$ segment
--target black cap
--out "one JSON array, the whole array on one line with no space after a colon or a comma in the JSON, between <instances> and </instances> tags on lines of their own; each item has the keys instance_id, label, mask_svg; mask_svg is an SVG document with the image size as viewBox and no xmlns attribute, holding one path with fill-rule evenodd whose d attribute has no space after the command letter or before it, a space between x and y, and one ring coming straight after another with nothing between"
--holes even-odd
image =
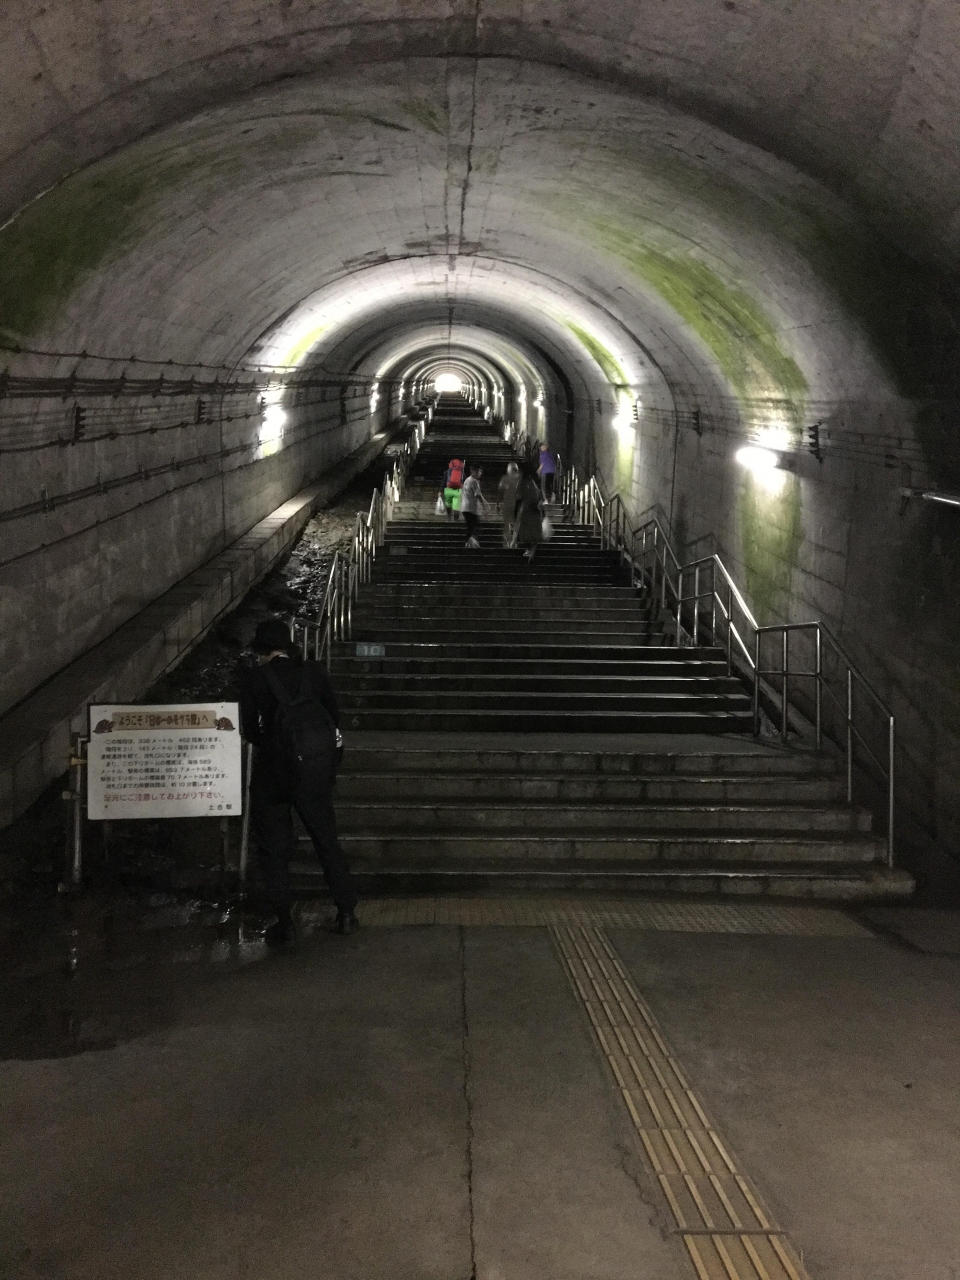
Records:
<instances>
[{"instance_id":1,"label":"black cap","mask_svg":"<svg viewBox=\"0 0 960 1280\"><path fill-rule=\"evenodd\" d=\"M262 621L257 625L253 640L252 647L255 652L262 655L270 654L276 651L289 652L293 649L289 625L278 618L273 618Z\"/></svg>"}]
</instances>

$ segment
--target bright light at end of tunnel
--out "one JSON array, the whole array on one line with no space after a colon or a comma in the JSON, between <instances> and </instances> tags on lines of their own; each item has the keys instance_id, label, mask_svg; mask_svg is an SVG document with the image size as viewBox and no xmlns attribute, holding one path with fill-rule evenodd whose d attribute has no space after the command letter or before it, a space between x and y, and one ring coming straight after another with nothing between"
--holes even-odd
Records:
<instances>
[{"instance_id":1,"label":"bright light at end of tunnel","mask_svg":"<svg viewBox=\"0 0 960 1280\"><path fill-rule=\"evenodd\" d=\"M751 445L740 448L735 456L737 462L747 470L767 493L774 494L779 493L785 481L785 474L780 468L780 455L771 449Z\"/></svg>"},{"instance_id":2,"label":"bright light at end of tunnel","mask_svg":"<svg viewBox=\"0 0 960 1280\"><path fill-rule=\"evenodd\" d=\"M456 374L450 373L442 373L435 380L434 385L436 392L440 394L447 393L461 393L463 385L462 381Z\"/></svg>"}]
</instances>

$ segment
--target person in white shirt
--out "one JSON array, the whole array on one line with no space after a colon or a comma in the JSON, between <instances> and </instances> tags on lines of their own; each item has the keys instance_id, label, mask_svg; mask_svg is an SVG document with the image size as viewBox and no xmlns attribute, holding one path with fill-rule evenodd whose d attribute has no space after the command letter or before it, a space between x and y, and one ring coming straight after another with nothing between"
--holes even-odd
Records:
<instances>
[{"instance_id":1,"label":"person in white shirt","mask_svg":"<svg viewBox=\"0 0 960 1280\"><path fill-rule=\"evenodd\" d=\"M480 545L475 535L476 528L479 522L479 513L478 504L489 506L481 491L480 480L482 473L482 468L474 465L469 468L470 473L461 490L460 513L466 523L468 535L465 547L472 549L479 549Z\"/></svg>"}]
</instances>

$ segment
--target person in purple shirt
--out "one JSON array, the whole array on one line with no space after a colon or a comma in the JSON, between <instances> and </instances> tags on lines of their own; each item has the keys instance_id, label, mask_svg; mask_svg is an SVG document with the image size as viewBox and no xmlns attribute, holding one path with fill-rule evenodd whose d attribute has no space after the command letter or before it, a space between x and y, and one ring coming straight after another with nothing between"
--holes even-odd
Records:
<instances>
[{"instance_id":1,"label":"person in purple shirt","mask_svg":"<svg viewBox=\"0 0 960 1280\"><path fill-rule=\"evenodd\" d=\"M544 442L540 447L540 460L538 470L542 490L545 501L549 502L553 500L555 481L557 469L557 460L555 454Z\"/></svg>"}]
</instances>

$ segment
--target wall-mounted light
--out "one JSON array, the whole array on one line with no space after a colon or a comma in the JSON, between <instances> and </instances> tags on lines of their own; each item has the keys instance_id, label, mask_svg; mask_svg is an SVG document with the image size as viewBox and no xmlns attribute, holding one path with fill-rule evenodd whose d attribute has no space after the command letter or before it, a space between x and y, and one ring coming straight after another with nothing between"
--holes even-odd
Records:
<instances>
[{"instance_id":1,"label":"wall-mounted light","mask_svg":"<svg viewBox=\"0 0 960 1280\"><path fill-rule=\"evenodd\" d=\"M905 488L901 491L903 499L917 498L924 501L928 501L955 507L960 507L960 494L947 493L935 490L928 490Z\"/></svg>"},{"instance_id":2,"label":"wall-mounted light","mask_svg":"<svg viewBox=\"0 0 960 1280\"><path fill-rule=\"evenodd\" d=\"M612 421L612 425L617 434L621 448L632 446L636 440L636 424L639 420L638 405L630 394L621 390L617 392L616 412Z\"/></svg>"},{"instance_id":3,"label":"wall-mounted light","mask_svg":"<svg viewBox=\"0 0 960 1280\"><path fill-rule=\"evenodd\" d=\"M279 450L283 434L283 429L288 417L287 413L273 398L283 392L270 390L266 394L274 401L264 403L259 439L260 452L262 457L270 456Z\"/></svg>"},{"instance_id":4,"label":"wall-mounted light","mask_svg":"<svg viewBox=\"0 0 960 1280\"><path fill-rule=\"evenodd\" d=\"M771 496L777 495L782 489L785 483L785 461L782 455L774 450L757 445L748 445L740 448L735 455L735 460L749 472L758 486Z\"/></svg>"},{"instance_id":5,"label":"wall-mounted light","mask_svg":"<svg viewBox=\"0 0 960 1280\"><path fill-rule=\"evenodd\" d=\"M760 446L748 445L739 449L735 455L736 461L742 466L753 473L758 475L767 474L780 468L781 457L777 452Z\"/></svg>"}]
</instances>

